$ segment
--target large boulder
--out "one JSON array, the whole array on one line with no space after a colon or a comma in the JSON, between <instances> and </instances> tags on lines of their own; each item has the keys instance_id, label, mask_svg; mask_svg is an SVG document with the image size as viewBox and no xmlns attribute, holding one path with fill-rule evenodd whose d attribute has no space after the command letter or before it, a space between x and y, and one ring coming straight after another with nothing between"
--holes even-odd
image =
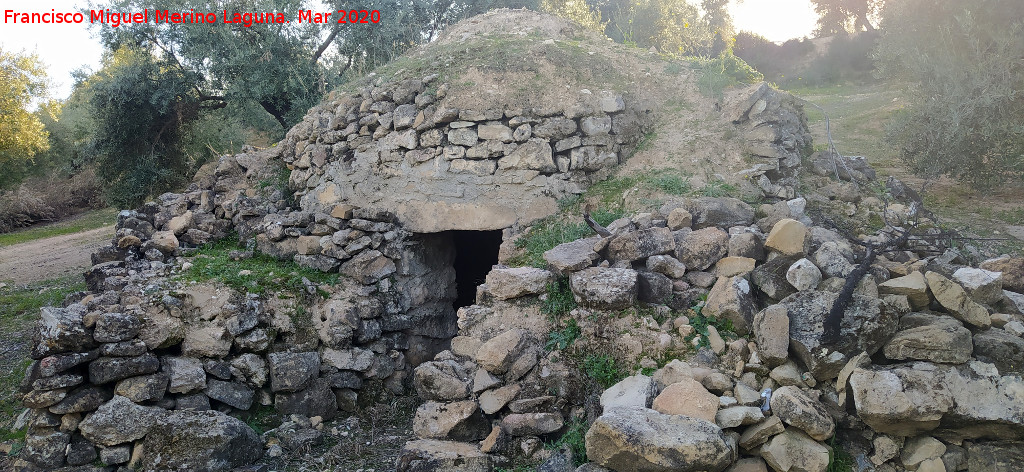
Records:
<instances>
[{"instance_id":1,"label":"large boulder","mask_svg":"<svg viewBox=\"0 0 1024 472\"><path fill-rule=\"evenodd\" d=\"M543 293L546 289L548 284L554 280L553 274L546 270L529 267L518 267L516 268L500 268L491 270L486 277L486 282L490 293L499 300L504 300Z\"/></svg>"},{"instance_id":2,"label":"large boulder","mask_svg":"<svg viewBox=\"0 0 1024 472\"><path fill-rule=\"evenodd\" d=\"M901 328L885 346L883 352L887 358L895 360L928 360L933 362L958 364L966 362L970 359L973 345L971 332L958 321L952 317L922 313L912 313L903 316L900 321Z\"/></svg>"},{"instance_id":3,"label":"large boulder","mask_svg":"<svg viewBox=\"0 0 1024 472\"><path fill-rule=\"evenodd\" d=\"M1003 285L1004 289L1019 293L1024 293L1024 257L1010 257L1004 256L999 258L991 259L985 261L980 264L979 268L990 271L1002 273Z\"/></svg>"},{"instance_id":4,"label":"large boulder","mask_svg":"<svg viewBox=\"0 0 1024 472\"><path fill-rule=\"evenodd\" d=\"M784 432L773 437L761 448L761 456L775 472L825 472L830 462L830 451L828 447L816 441L799 430L792 428L787 428Z\"/></svg>"},{"instance_id":5,"label":"large boulder","mask_svg":"<svg viewBox=\"0 0 1024 472\"><path fill-rule=\"evenodd\" d=\"M592 237L561 244L543 253L543 257L548 264L550 268L559 273L565 275L582 270L594 264L600 257L594 250L594 245L602 239L599 237Z\"/></svg>"},{"instance_id":6,"label":"large boulder","mask_svg":"<svg viewBox=\"0 0 1024 472\"><path fill-rule=\"evenodd\" d=\"M715 227L711 227L692 231L685 229L675 232L675 257L690 270L705 270L727 254L729 235L724 231Z\"/></svg>"},{"instance_id":7,"label":"large boulder","mask_svg":"<svg viewBox=\"0 0 1024 472\"><path fill-rule=\"evenodd\" d=\"M833 292L815 291L806 291L793 294L780 302L787 310L789 317L790 348L817 380L825 380L835 378L851 357L862 352L873 354L883 347L896 331L898 326L896 315L887 310L880 310L880 300L854 294L841 319L839 340L833 343L826 343L823 339L825 319L839 295Z\"/></svg>"},{"instance_id":8,"label":"large boulder","mask_svg":"<svg viewBox=\"0 0 1024 472\"><path fill-rule=\"evenodd\" d=\"M798 428L817 441L824 441L833 435L835 428L835 422L821 402L794 386L784 386L777 389L771 397L770 405L772 412L787 424Z\"/></svg>"},{"instance_id":9,"label":"large boulder","mask_svg":"<svg viewBox=\"0 0 1024 472\"><path fill-rule=\"evenodd\" d=\"M399 455L396 472L490 472L493 468L491 456L481 451L479 447L475 444L451 441L425 439L407 442L403 447Z\"/></svg>"},{"instance_id":10,"label":"large boulder","mask_svg":"<svg viewBox=\"0 0 1024 472\"><path fill-rule=\"evenodd\" d=\"M754 208L742 201L734 198L722 197L703 197L694 199L685 199L680 206L692 214L692 227L697 229L713 227L749 226L754 220ZM662 213L667 215L671 210L663 206Z\"/></svg>"},{"instance_id":11,"label":"large boulder","mask_svg":"<svg viewBox=\"0 0 1024 472\"><path fill-rule=\"evenodd\" d=\"M746 334L750 332L754 316L757 308L750 284L745 277L740 276L734 277L720 277L710 291L703 312L704 314L731 321L737 334Z\"/></svg>"},{"instance_id":12,"label":"large boulder","mask_svg":"<svg viewBox=\"0 0 1024 472\"><path fill-rule=\"evenodd\" d=\"M721 472L735 462L736 454L727 435L715 424L702 419L676 415L666 415L650 409L639 407L625 407L611 410L597 419L586 434L586 448L588 458L597 464L615 471L656 472Z\"/></svg>"},{"instance_id":13,"label":"large boulder","mask_svg":"<svg viewBox=\"0 0 1024 472\"><path fill-rule=\"evenodd\" d=\"M633 261L647 258L652 256L672 253L675 249L675 240L673 234L668 228L660 227L654 227L646 229L629 232L613 237L609 243L607 250L610 259L617 261Z\"/></svg>"},{"instance_id":14,"label":"large boulder","mask_svg":"<svg viewBox=\"0 0 1024 472\"><path fill-rule=\"evenodd\" d=\"M112 446L137 440L145 436L153 425L162 420L168 411L159 408L140 406L125 397L115 395L111 400L105 403L79 423L79 428L83 436L93 443L105 446Z\"/></svg>"},{"instance_id":15,"label":"large boulder","mask_svg":"<svg viewBox=\"0 0 1024 472\"><path fill-rule=\"evenodd\" d=\"M570 286L577 303L591 308L605 310L618 310L627 308L633 305L636 299L638 291L638 273L631 269L591 267L575 273L570 278Z\"/></svg>"},{"instance_id":16,"label":"large boulder","mask_svg":"<svg viewBox=\"0 0 1024 472\"><path fill-rule=\"evenodd\" d=\"M178 410L172 412L151 428L142 443L141 467L147 470L171 470L218 471L246 466L259 459L263 452L263 445L255 431L240 420L216 411L196 411Z\"/></svg>"},{"instance_id":17,"label":"large boulder","mask_svg":"<svg viewBox=\"0 0 1024 472\"><path fill-rule=\"evenodd\" d=\"M923 362L855 369L849 379L857 414L862 421L877 432L901 436L913 436L939 428L948 436L966 438L1008 438L1017 437L1024 432L1024 404L1017 399L1024 383L1018 376L1000 376L990 365L974 362L965 366L951 367Z\"/></svg>"},{"instance_id":18,"label":"large boulder","mask_svg":"<svg viewBox=\"0 0 1024 472\"><path fill-rule=\"evenodd\" d=\"M1024 339L1005 330L994 328L973 335L974 354L978 359L995 365L1001 373L1015 373L1024 375Z\"/></svg>"},{"instance_id":19,"label":"large boulder","mask_svg":"<svg viewBox=\"0 0 1024 472\"><path fill-rule=\"evenodd\" d=\"M950 314L965 323L982 328L986 328L991 325L991 318L986 308L970 298L961 286L938 273L929 271L925 275L929 288L936 299Z\"/></svg>"}]
</instances>

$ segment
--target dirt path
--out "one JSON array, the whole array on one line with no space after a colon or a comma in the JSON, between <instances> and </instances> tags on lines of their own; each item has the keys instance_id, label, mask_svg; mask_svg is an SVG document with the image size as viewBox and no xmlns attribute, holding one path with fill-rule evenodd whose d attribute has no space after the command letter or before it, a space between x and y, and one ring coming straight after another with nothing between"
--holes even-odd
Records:
<instances>
[{"instance_id":1,"label":"dirt path","mask_svg":"<svg viewBox=\"0 0 1024 472\"><path fill-rule=\"evenodd\" d=\"M114 231L113 225L87 231L36 240L0 248L0 281L22 284L61 277L81 272L91 265L90 253L109 243Z\"/></svg>"}]
</instances>

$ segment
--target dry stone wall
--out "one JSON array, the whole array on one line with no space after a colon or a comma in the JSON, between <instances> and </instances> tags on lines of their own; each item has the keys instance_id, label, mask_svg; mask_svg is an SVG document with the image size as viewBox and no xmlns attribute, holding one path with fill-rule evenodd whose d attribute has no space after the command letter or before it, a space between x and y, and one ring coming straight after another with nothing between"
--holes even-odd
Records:
<instances>
[{"instance_id":1,"label":"dry stone wall","mask_svg":"<svg viewBox=\"0 0 1024 472\"><path fill-rule=\"evenodd\" d=\"M491 109L474 110L454 108L445 84L438 84L436 75L388 84L368 85L357 93L344 95L311 110L305 121L291 130L283 143L282 159L294 169L289 180L306 209L324 211L341 202L368 208L389 209L409 231L425 233L453 230L494 230L527 223L555 212L556 199L581 192L594 181L602 179L623 159L623 146L639 139L644 114L628 108L621 95L610 91L580 92L579 100L564 109L551 107L512 108L495 103Z\"/></svg>"}]
</instances>

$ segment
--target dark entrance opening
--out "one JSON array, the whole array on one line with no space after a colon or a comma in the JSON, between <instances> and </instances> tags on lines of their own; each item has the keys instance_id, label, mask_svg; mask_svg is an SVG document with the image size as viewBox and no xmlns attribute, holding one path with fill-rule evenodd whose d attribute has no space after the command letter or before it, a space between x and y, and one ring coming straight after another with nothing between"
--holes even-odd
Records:
<instances>
[{"instance_id":1,"label":"dark entrance opening","mask_svg":"<svg viewBox=\"0 0 1024 472\"><path fill-rule=\"evenodd\" d=\"M452 240L455 252L454 268L456 272L456 278L457 296L453 306L457 310L462 307L471 305L475 302L476 294L476 287L484 282L487 274L498 261L499 248L502 241L502 230L493 231L452 231Z\"/></svg>"}]
</instances>

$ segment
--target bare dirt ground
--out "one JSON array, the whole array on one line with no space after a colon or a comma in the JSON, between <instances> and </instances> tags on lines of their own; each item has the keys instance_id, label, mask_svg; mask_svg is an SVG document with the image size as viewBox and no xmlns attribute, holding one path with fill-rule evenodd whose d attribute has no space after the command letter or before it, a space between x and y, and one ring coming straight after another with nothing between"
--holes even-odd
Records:
<instances>
[{"instance_id":1,"label":"bare dirt ground","mask_svg":"<svg viewBox=\"0 0 1024 472\"><path fill-rule=\"evenodd\" d=\"M80 272L91 265L90 256L92 252L109 243L115 229L111 225L79 233L58 236L26 242L0 248L0 281L22 284L63 277Z\"/></svg>"}]
</instances>

